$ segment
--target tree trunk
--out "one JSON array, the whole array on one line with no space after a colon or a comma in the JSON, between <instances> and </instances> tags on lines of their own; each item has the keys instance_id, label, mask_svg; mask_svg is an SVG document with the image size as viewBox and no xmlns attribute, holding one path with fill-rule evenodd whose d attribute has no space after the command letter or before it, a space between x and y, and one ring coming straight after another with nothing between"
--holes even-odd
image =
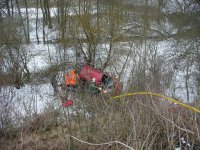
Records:
<instances>
[{"instance_id":1,"label":"tree trunk","mask_svg":"<svg viewBox=\"0 0 200 150\"><path fill-rule=\"evenodd\" d=\"M188 86L189 80L189 59L190 61L189 57L186 63L187 63L186 66L187 64L186 69L186 75L185 80L186 92L187 98L187 102L189 102L189 84Z\"/></svg>"},{"instance_id":2,"label":"tree trunk","mask_svg":"<svg viewBox=\"0 0 200 150\"><path fill-rule=\"evenodd\" d=\"M38 9L39 5L39 0L36 0L36 10L37 8L36 17L36 35L37 43L39 44L40 43L38 33L38 11L39 7Z\"/></svg>"},{"instance_id":3,"label":"tree trunk","mask_svg":"<svg viewBox=\"0 0 200 150\"><path fill-rule=\"evenodd\" d=\"M27 0L25 0L26 13L26 17L27 25L26 24L27 28L27 42L30 43L30 36L29 32L30 34L29 26L29 22L28 9Z\"/></svg>"},{"instance_id":4,"label":"tree trunk","mask_svg":"<svg viewBox=\"0 0 200 150\"><path fill-rule=\"evenodd\" d=\"M8 15L7 13L8 17L12 16L9 14L11 14L10 11L9 0L6 0L6 5L7 11Z\"/></svg>"},{"instance_id":5,"label":"tree trunk","mask_svg":"<svg viewBox=\"0 0 200 150\"><path fill-rule=\"evenodd\" d=\"M40 0L40 6L42 11L43 17L43 21L42 25L43 29L42 28L43 32L43 43L45 44L46 43L45 32L45 23L46 25L45 19L45 15L43 7L42 0Z\"/></svg>"},{"instance_id":6,"label":"tree trunk","mask_svg":"<svg viewBox=\"0 0 200 150\"><path fill-rule=\"evenodd\" d=\"M29 43L29 39L27 35L26 27L25 27L21 13L21 12L18 0L16 0L16 3L18 11L22 25L24 32L26 43L27 45Z\"/></svg>"}]
</instances>

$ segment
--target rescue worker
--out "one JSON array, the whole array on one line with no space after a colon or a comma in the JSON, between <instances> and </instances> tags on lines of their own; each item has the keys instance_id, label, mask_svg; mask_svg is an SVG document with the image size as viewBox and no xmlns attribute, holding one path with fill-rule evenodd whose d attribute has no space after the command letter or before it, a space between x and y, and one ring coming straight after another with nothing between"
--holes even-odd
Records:
<instances>
[{"instance_id":1,"label":"rescue worker","mask_svg":"<svg viewBox=\"0 0 200 150\"><path fill-rule=\"evenodd\" d=\"M92 78L92 81L90 87L89 87L91 94L98 94L100 89L98 87L96 83L96 79L94 78Z\"/></svg>"},{"instance_id":2,"label":"rescue worker","mask_svg":"<svg viewBox=\"0 0 200 150\"><path fill-rule=\"evenodd\" d=\"M75 69L71 70L68 74L65 75L65 82L67 87L69 87L76 88L77 86L78 79L79 77Z\"/></svg>"}]
</instances>

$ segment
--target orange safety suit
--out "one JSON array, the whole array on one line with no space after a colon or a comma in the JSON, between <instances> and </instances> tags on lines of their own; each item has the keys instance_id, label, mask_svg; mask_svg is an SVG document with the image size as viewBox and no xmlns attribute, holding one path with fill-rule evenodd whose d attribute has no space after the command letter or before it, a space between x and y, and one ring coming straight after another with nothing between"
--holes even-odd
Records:
<instances>
[{"instance_id":1,"label":"orange safety suit","mask_svg":"<svg viewBox=\"0 0 200 150\"><path fill-rule=\"evenodd\" d=\"M71 70L68 74L65 75L65 80L66 86L75 86L77 83L77 79L78 75L76 74L75 70Z\"/></svg>"}]
</instances>

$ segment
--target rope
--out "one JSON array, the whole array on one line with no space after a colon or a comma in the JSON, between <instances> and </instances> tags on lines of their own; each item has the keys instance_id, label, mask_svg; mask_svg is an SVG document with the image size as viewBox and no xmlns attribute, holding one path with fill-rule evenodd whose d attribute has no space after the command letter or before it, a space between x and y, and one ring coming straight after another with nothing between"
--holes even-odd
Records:
<instances>
[{"instance_id":1,"label":"rope","mask_svg":"<svg viewBox=\"0 0 200 150\"><path fill-rule=\"evenodd\" d=\"M160 94L149 92L136 92L134 93L130 93L122 94L117 96L113 96L112 99L117 99L129 96L142 95L150 95L160 97L165 99L169 101L177 104L193 111L200 114L200 110L196 108L183 103L178 101L174 99ZM77 138L78 137L75 137L71 135L66 135L66 137L70 137L82 143L90 145L97 146L108 145L117 143L122 145L130 149L130 150L134 150L133 148L119 141L113 141L105 143L99 143L99 144L87 142Z\"/></svg>"},{"instance_id":2,"label":"rope","mask_svg":"<svg viewBox=\"0 0 200 150\"><path fill-rule=\"evenodd\" d=\"M120 144L130 149L131 150L135 150L133 148L121 142L117 141L113 141L105 143L96 144L94 143L90 143L79 139L71 135L66 135L67 137L71 137L76 140L82 143L90 145L97 146L108 145L116 143Z\"/></svg>"},{"instance_id":3,"label":"rope","mask_svg":"<svg viewBox=\"0 0 200 150\"><path fill-rule=\"evenodd\" d=\"M123 94L116 96L112 97L112 99L117 99L129 96L142 95L150 95L159 97L164 98L164 99L177 104L186 108L200 114L200 110L194 107L193 107L181 102L174 99L160 94L149 92L136 92L134 93L129 93Z\"/></svg>"}]
</instances>

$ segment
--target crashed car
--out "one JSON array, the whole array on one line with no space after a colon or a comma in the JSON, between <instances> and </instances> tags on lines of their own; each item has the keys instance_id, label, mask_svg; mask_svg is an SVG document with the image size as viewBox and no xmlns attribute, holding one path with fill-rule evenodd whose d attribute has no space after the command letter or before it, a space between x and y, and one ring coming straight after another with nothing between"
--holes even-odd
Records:
<instances>
[{"instance_id":1,"label":"crashed car","mask_svg":"<svg viewBox=\"0 0 200 150\"><path fill-rule=\"evenodd\" d=\"M93 78L97 79L95 81L97 85L97 86L101 86L105 92L111 94L111 95L115 95L119 94L122 90L122 84L119 80L119 79L112 77L108 74L103 72L102 71L87 65L83 65L79 73L79 78L84 81L88 81L90 82Z\"/></svg>"}]
</instances>

